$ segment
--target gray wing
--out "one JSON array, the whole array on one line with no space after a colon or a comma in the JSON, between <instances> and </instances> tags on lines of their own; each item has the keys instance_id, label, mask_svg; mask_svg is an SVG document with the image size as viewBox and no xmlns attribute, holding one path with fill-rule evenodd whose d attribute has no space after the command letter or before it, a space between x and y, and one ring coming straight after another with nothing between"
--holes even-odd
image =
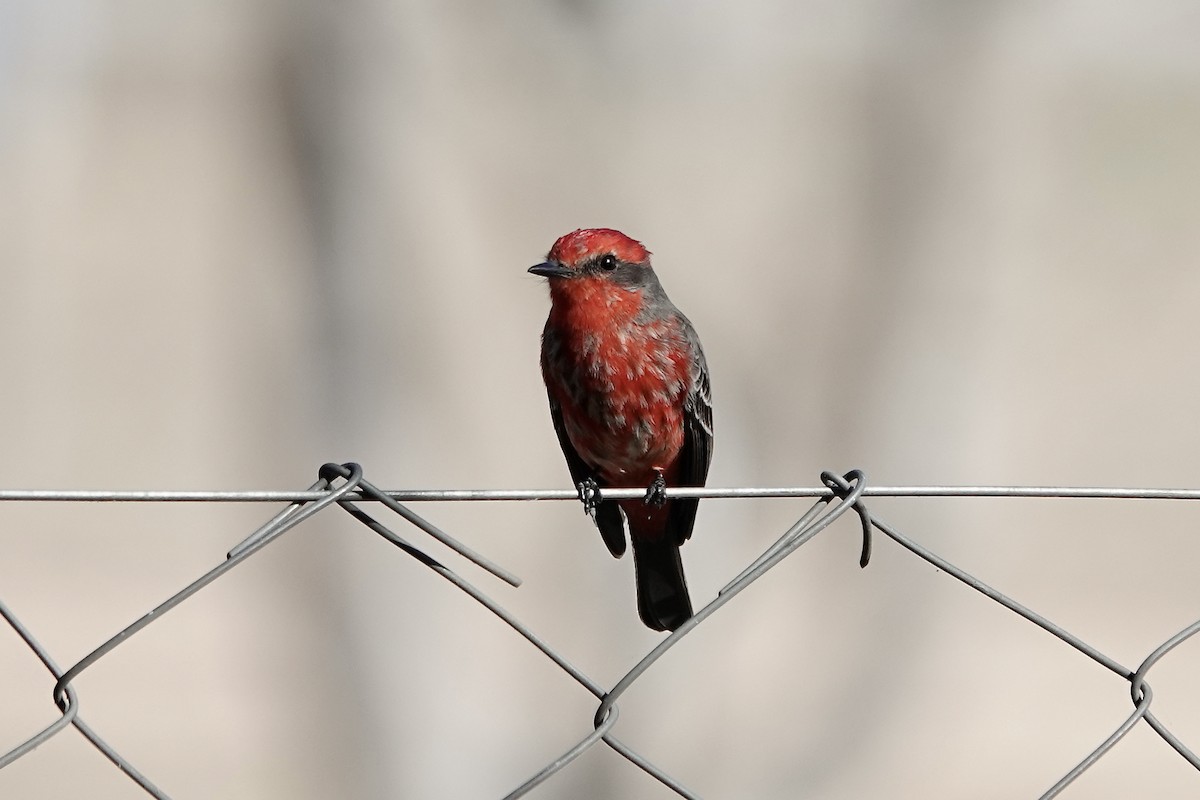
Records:
<instances>
[{"instance_id":1,"label":"gray wing","mask_svg":"<svg viewBox=\"0 0 1200 800\"><path fill-rule=\"evenodd\" d=\"M679 457L678 486L704 487L712 457L713 427L710 380L706 362L695 332L685 320L685 327L692 349L692 388L684 402L684 442ZM691 537L698 506L698 499L672 500L667 526L667 534L680 545Z\"/></svg>"},{"instance_id":2,"label":"gray wing","mask_svg":"<svg viewBox=\"0 0 1200 800\"><path fill-rule=\"evenodd\" d=\"M577 486L587 480L593 480L600 488L605 485L602 479L591 466L586 463L578 453L568 437L559 405L551 397L550 402L550 411L555 431L561 448L566 459L573 483ZM622 512L615 500L601 500L594 510L594 521L600 532L606 546L614 557L620 558L626 551L626 539Z\"/></svg>"}]
</instances>

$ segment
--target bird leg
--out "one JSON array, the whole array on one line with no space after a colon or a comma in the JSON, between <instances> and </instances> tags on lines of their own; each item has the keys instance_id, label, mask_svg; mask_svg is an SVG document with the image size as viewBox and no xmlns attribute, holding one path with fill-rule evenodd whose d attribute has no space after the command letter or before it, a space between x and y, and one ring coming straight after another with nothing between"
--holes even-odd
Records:
<instances>
[{"instance_id":1,"label":"bird leg","mask_svg":"<svg viewBox=\"0 0 1200 800\"><path fill-rule=\"evenodd\" d=\"M655 468L655 476L648 488L643 503L659 508L666 504L667 499L665 490L666 485L662 470L659 468Z\"/></svg>"},{"instance_id":2,"label":"bird leg","mask_svg":"<svg viewBox=\"0 0 1200 800\"><path fill-rule=\"evenodd\" d=\"M600 492L598 484L593 478L589 477L577 484L577 489L580 501L583 503L585 514L593 517L596 508L600 502Z\"/></svg>"}]
</instances>

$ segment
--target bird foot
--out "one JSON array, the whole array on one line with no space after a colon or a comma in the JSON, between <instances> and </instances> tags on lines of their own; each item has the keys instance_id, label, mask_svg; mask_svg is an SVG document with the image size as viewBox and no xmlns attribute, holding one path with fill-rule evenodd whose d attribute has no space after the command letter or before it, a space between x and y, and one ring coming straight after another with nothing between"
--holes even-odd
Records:
<instances>
[{"instance_id":1,"label":"bird foot","mask_svg":"<svg viewBox=\"0 0 1200 800\"><path fill-rule=\"evenodd\" d=\"M588 478L577 484L577 489L580 501L583 503L585 514L594 515L595 510L600 502L600 490L598 485L593 478Z\"/></svg>"},{"instance_id":2,"label":"bird foot","mask_svg":"<svg viewBox=\"0 0 1200 800\"><path fill-rule=\"evenodd\" d=\"M659 508L666 504L667 499L665 490L666 486L665 480L661 471L656 471L655 477L648 488L644 500L644 504Z\"/></svg>"}]
</instances>

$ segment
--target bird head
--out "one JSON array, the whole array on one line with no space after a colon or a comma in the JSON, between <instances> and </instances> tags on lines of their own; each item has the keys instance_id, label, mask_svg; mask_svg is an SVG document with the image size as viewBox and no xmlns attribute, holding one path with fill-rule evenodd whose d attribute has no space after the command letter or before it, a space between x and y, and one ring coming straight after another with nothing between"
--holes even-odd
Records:
<instances>
[{"instance_id":1,"label":"bird head","mask_svg":"<svg viewBox=\"0 0 1200 800\"><path fill-rule=\"evenodd\" d=\"M589 284L594 288L604 285L636 290L642 287L653 274L649 262L650 252L639 242L614 229L599 228L576 230L559 238L552 247L545 262L529 268L530 273L548 278L553 292L556 287L565 288L566 284L574 282Z\"/></svg>"}]
</instances>

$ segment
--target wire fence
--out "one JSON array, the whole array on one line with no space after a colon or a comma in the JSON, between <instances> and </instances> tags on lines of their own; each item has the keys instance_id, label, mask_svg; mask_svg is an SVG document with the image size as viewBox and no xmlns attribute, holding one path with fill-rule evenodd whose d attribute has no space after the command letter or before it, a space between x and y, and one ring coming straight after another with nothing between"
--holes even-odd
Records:
<instances>
[{"instance_id":1,"label":"wire fence","mask_svg":"<svg viewBox=\"0 0 1200 800\"><path fill-rule=\"evenodd\" d=\"M79 717L79 699L72 683L83 672L147 626L303 522L335 505L491 611L598 700L590 732L504 797L518 799L565 768L588 749L602 743L683 798L700 796L615 736L619 699L649 667L723 605L846 513L853 512L860 525L863 543L860 566L869 565L873 532L880 532L915 556L931 564L1067 644L1128 682L1132 711L1089 755L1070 767L1040 798L1054 798L1142 721L1198 772L1200 758L1150 711L1153 695L1146 675L1171 650L1200 631L1200 619L1171 636L1132 669L922 546L869 511L865 497L1030 497L1200 500L1200 490L1160 489L967 486L869 487L861 470L839 475L825 472L818 488L671 489L668 496L714 498L813 497L812 508L677 631L664 638L613 686L606 687L587 676L533 630L460 575L403 538L361 504L377 504L511 586L520 586L518 577L464 545L410 509L405 503L427 501L576 500L574 491L382 491L366 480L357 463L322 465L318 480L302 492L66 491L0 491L0 501L53 502L261 502L287 505L230 551L220 563L63 671L34 635L1 600L0 614L56 679L50 696L61 715L51 724L0 755L0 768L12 764L71 725L152 798L170 798ZM644 490L604 490L606 498L641 498Z\"/></svg>"}]
</instances>

